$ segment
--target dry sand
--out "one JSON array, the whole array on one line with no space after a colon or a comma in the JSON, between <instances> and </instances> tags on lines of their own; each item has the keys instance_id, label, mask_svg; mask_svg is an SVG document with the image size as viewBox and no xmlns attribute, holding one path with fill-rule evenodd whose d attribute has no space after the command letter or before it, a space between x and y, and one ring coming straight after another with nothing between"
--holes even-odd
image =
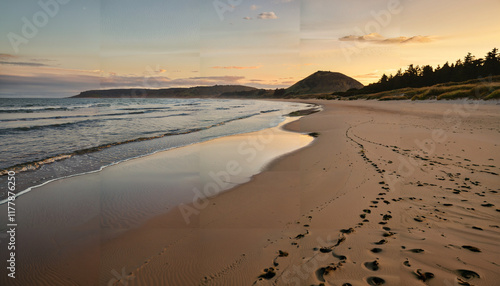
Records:
<instances>
[{"instance_id":1,"label":"dry sand","mask_svg":"<svg viewBox=\"0 0 500 286\"><path fill-rule=\"evenodd\" d=\"M286 126L291 130L320 133L319 137L309 146L275 161L249 182L202 202L189 206L196 210L187 224L179 208L175 208L113 238L84 247L80 253L73 253L55 264L51 273L39 273L38 285L387 285L497 285L500 280L500 176L500 106L455 103L434 103L351 101L310 101L324 105L324 111L304 117Z\"/></svg>"}]
</instances>

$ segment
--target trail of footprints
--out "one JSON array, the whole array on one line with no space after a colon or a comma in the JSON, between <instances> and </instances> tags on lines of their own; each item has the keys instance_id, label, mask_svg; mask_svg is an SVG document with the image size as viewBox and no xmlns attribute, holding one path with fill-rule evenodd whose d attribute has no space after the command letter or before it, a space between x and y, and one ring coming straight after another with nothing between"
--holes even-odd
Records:
<instances>
[{"instance_id":1,"label":"trail of footprints","mask_svg":"<svg viewBox=\"0 0 500 286\"><path fill-rule=\"evenodd\" d=\"M467 177L465 177L460 173L448 173L441 170L445 175L435 175L436 180L441 181L449 180L456 186L452 188L440 186L439 188L450 192L454 195L471 192L482 184L478 181L474 181ZM437 201L437 205L431 205L427 206L420 203L420 211L425 207L429 214L442 221L448 221L448 219L440 216L446 212L437 208L442 207L446 208L454 206L452 203L439 201L442 199L448 201L446 196L441 197L433 196ZM472 285L469 280L477 278L481 278L479 274L471 270L460 269L454 270L447 270L456 274L456 278L459 285ZM483 165L484 169L473 168L469 166L479 167L479 164L469 164L465 166L461 164L461 161L450 165L465 169L471 173L480 172L498 176L496 172L492 172L490 168L498 168L493 165ZM353 134L353 136L364 141L388 148L397 153L409 157L412 155L412 150L402 150L396 146L390 146L367 140ZM418 269L413 272L416 278L424 282L434 278L434 274L430 272L425 272L420 269ZM422 157L417 154L412 157L424 161L430 165L439 164L444 166L449 165L429 159L428 156ZM483 197L487 196L488 194L493 195L499 191L484 187L484 191L472 193L475 195ZM408 183L419 187L438 187L436 184L417 181ZM479 248L469 245L464 245L460 246L453 246L459 249L462 248L474 252L482 252ZM365 267L375 271L378 269L378 260L365 263ZM391 199L396 202L405 199L415 202L416 207L422 199L413 197L405 198ZM414 217L414 221L428 225L426 216L419 215ZM486 208L491 208L495 206L485 200L480 206ZM407 251L415 253L424 253L424 249L411 249ZM483 231L483 228L476 226L471 226L473 230ZM402 263L407 267L412 267L408 259ZM388 241L383 239L374 244L384 244ZM372 252L380 252L381 248L373 248ZM492 228L500 228L498 225L488 225ZM394 233L384 233L384 236L392 236ZM472 207L466 209L472 212L476 210ZM460 202L466 202L469 200L461 198ZM356 142L362 149L363 147L362 143ZM472 162L468 158L463 161ZM362 213L361 217L364 218L366 215ZM436 158L444 160L445 158L438 157ZM500 208L495 210L500 213ZM401 249L406 249L403 245ZM376 286L382 284L372 284ZM452 159L446 158L446 159L452 161ZM379 224L385 224L383 221ZM389 160L388 163L393 163ZM423 166L428 166L424 163ZM355 141L352 137L351 140ZM488 160L493 161L493 159Z\"/></svg>"},{"instance_id":2,"label":"trail of footprints","mask_svg":"<svg viewBox=\"0 0 500 286\"><path fill-rule=\"evenodd\" d=\"M396 153L405 156L424 161L430 165L440 165L445 166L450 165L461 168L465 169L472 172L480 172L489 174L494 175L500 175L496 172L500 171L500 168L494 165L489 165L483 164L481 165L472 163L470 159L465 158L455 155L456 158L461 159L466 162L470 162L470 164L464 164L460 161L454 162L450 157L452 157L452 154L448 154L448 158L440 156L434 156L434 158L430 158L425 151L420 151L423 155L419 154L413 150L407 149L403 149L397 146L392 146L372 141L353 134L353 138L354 137L368 143L380 146L387 148ZM357 142L355 142L362 147L363 145ZM440 162L445 160L451 162ZM353 141L355 141L351 138L348 138ZM491 158L488 160L493 161Z\"/></svg>"},{"instance_id":3,"label":"trail of footprints","mask_svg":"<svg viewBox=\"0 0 500 286\"><path fill-rule=\"evenodd\" d=\"M334 258L339 261L332 262L328 265L319 268L315 271L315 275L320 284L318 285L326 285L327 281L325 277L341 269L348 259L345 255L336 254L335 249L340 245L346 242L349 235L355 233L355 229L361 228L364 224L369 221L366 217L373 212L369 209L364 209L359 218L364 219L356 225L345 229L340 230L339 238L331 245L313 248L313 251L321 253L331 253ZM272 267L265 268L254 283L256 285L259 281L266 280L276 279L273 284L277 284L279 259L288 257L287 251L279 250L273 261ZM389 205L391 203L385 199L386 192L390 191L389 185L382 181L380 183L382 192L378 193L377 197L371 203L370 208L376 208L379 201ZM304 224L305 231L289 238L291 246L300 247L299 243L302 238L309 234L308 228L310 224ZM383 226L384 231L383 238L379 241L373 242L374 245L382 245L388 243L388 238L396 234L387 226ZM385 284L385 280L376 276L371 276L364 278L368 285L381 285ZM372 271L379 271L380 265L378 258L372 261L368 261L364 263L364 267ZM377 164L370 160L363 151L359 152L363 160L370 164L381 175L384 171L379 168ZM379 224L384 225L392 218L390 211L386 214L383 214ZM363 150L363 145L352 139L348 134L349 128L346 132L346 136ZM380 248L372 248L371 253L379 253L383 250ZM316 210L321 210L327 205L321 205ZM306 217L310 222L313 218L310 215ZM351 284L347 282L341 285L349 286ZM324 204L332 203L333 199Z\"/></svg>"},{"instance_id":4,"label":"trail of footprints","mask_svg":"<svg viewBox=\"0 0 500 286\"><path fill-rule=\"evenodd\" d=\"M320 286L329 285L326 277L341 269L347 262L348 257L336 253L334 249L347 241L348 237L365 224L369 222L368 216L373 214L372 210L378 207L379 202L389 205L403 200L409 200L414 202L423 201L414 197L385 199L390 190L389 185L383 181L383 174L385 170L381 169L377 164L368 158L363 145L352 137L355 137L366 142L386 147L399 154L409 156L410 150L403 150L396 146L389 146L367 140L355 135L350 136L351 127L346 130L345 136L361 149L359 153L363 160L370 165L380 174L382 181L379 182L381 190L373 201L371 201L370 209L364 209L359 216L362 221L356 225L340 230L339 238L331 245L312 248L314 252L331 253L336 261L316 269L315 274ZM388 224L393 217L390 210L380 215L382 219L378 223L384 231L380 240L372 242L373 246L369 252L376 254L383 252L383 247L394 239L397 233L392 231ZM279 277L279 261L288 257L288 252L279 250L270 267L264 269L254 282L255 285L260 281L274 279L273 285L277 285ZM462 269L454 270L447 270L456 274L457 284L462 285L473 285L469 281L473 279L480 278L479 274L471 270ZM463 192L470 192L473 186L480 186L480 182L465 177L460 185L456 182L457 188L444 188L454 194L459 194ZM294 237L289 237L291 247L300 248L300 239L309 234L308 226L312 219L311 215L305 216L308 221L304 225L305 231L298 234ZM384 267L377 256L374 260L365 261L362 265L366 269L375 273ZM415 278L423 282L435 278L435 274L416 268L413 272ZM362 279L369 285L383 285L387 282L381 277L373 275ZM436 179L440 181L448 179L452 182L461 177L460 173L453 174L445 172L441 175L436 175ZM436 219L447 221L447 219L440 216L446 212L435 207L432 213ZM431 165L435 164L446 165L448 164L415 155L416 158L427 162ZM437 187L436 184L417 181L412 183L419 187ZM423 249L415 248L406 250L406 246L401 246L401 250L419 254L425 253ZM498 175L488 170L479 170L456 164L452 165L475 171ZM478 248L470 245L456 246L474 252L482 252ZM425 224L427 219L424 215L414 216L414 221ZM336 197L317 207L319 211L323 209L337 198ZM406 257L402 264L406 268L412 268L411 262ZM485 201L480 207L490 208L495 206ZM454 206L450 203L440 203L443 208ZM474 226L472 228L482 232L482 227ZM351 284L347 282L339 284L337 285L350 286ZM495 194L499 191L488 189L490 193ZM479 196L484 196L484 192L475 194ZM500 208L495 210L500 213ZM490 227L500 228L495 225ZM308 212L313 213L314 209ZM393 163L388 160L388 164Z\"/></svg>"}]
</instances>

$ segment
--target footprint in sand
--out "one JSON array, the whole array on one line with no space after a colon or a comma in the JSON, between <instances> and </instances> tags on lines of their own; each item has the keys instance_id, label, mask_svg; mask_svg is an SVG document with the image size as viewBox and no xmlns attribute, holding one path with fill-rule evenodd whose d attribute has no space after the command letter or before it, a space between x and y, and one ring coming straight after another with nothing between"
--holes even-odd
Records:
<instances>
[{"instance_id":1,"label":"footprint in sand","mask_svg":"<svg viewBox=\"0 0 500 286\"><path fill-rule=\"evenodd\" d=\"M342 237L338 239L337 242L333 247L337 247L338 246L346 240L346 238L344 237Z\"/></svg>"},{"instance_id":2,"label":"footprint in sand","mask_svg":"<svg viewBox=\"0 0 500 286\"><path fill-rule=\"evenodd\" d=\"M259 278L262 278L268 280L273 278L276 274L275 269L272 267L264 269L264 273L259 276Z\"/></svg>"},{"instance_id":3,"label":"footprint in sand","mask_svg":"<svg viewBox=\"0 0 500 286\"><path fill-rule=\"evenodd\" d=\"M332 251L332 256L340 260L342 261L340 262L345 262L347 259L347 257L343 255L339 255L335 254L336 253Z\"/></svg>"},{"instance_id":4,"label":"footprint in sand","mask_svg":"<svg viewBox=\"0 0 500 286\"><path fill-rule=\"evenodd\" d=\"M368 277L366 280L368 284L374 286L381 285L385 284L385 280L381 278L377 277Z\"/></svg>"},{"instance_id":5,"label":"footprint in sand","mask_svg":"<svg viewBox=\"0 0 500 286\"><path fill-rule=\"evenodd\" d=\"M323 247L318 250L323 253L327 253L332 252L332 249L330 248Z\"/></svg>"},{"instance_id":6,"label":"footprint in sand","mask_svg":"<svg viewBox=\"0 0 500 286\"><path fill-rule=\"evenodd\" d=\"M304 236L310 233L308 232L310 231L306 230L306 233L299 234L294 238L296 239L300 239L304 237L306 237Z\"/></svg>"},{"instance_id":7,"label":"footprint in sand","mask_svg":"<svg viewBox=\"0 0 500 286\"><path fill-rule=\"evenodd\" d=\"M281 257L287 257L289 255L288 252L280 250L279 249L278 256Z\"/></svg>"},{"instance_id":8,"label":"footprint in sand","mask_svg":"<svg viewBox=\"0 0 500 286\"><path fill-rule=\"evenodd\" d=\"M376 260L375 260L371 262L365 262L364 265L367 269L374 271L378 271L379 269L379 262Z\"/></svg>"},{"instance_id":9,"label":"footprint in sand","mask_svg":"<svg viewBox=\"0 0 500 286\"><path fill-rule=\"evenodd\" d=\"M476 278L480 278L480 275L477 273L473 271L469 270L461 269L459 269L455 271L458 275L467 280L471 280Z\"/></svg>"},{"instance_id":10,"label":"footprint in sand","mask_svg":"<svg viewBox=\"0 0 500 286\"><path fill-rule=\"evenodd\" d=\"M391 232L386 232L382 235L385 237L389 237L394 235L397 233Z\"/></svg>"},{"instance_id":11,"label":"footprint in sand","mask_svg":"<svg viewBox=\"0 0 500 286\"><path fill-rule=\"evenodd\" d=\"M419 217L415 217L414 220L418 222L423 222L424 220L424 218Z\"/></svg>"},{"instance_id":12,"label":"footprint in sand","mask_svg":"<svg viewBox=\"0 0 500 286\"><path fill-rule=\"evenodd\" d=\"M328 265L330 266L322 267L316 270L316 273L317 279L321 281L321 282L325 282L324 276L329 274L331 272L335 271L340 267L336 266L334 266Z\"/></svg>"},{"instance_id":13,"label":"footprint in sand","mask_svg":"<svg viewBox=\"0 0 500 286\"><path fill-rule=\"evenodd\" d=\"M480 252L482 251L478 248L473 246L467 245L463 245L462 248L464 248L470 251L475 252Z\"/></svg>"},{"instance_id":14,"label":"footprint in sand","mask_svg":"<svg viewBox=\"0 0 500 286\"><path fill-rule=\"evenodd\" d=\"M352 228L348 228L350 229L341 229L340 232L346 234L350 234L354 232L354 229Z\"/></svg>"},{"instance_id":15,"label":"footprint in sand","mask_svg":"<svg viewBox=\"0 0 500 286\"><path fill-rule=\"evenodd\" d=\"M484 203L486 204L481 204L481 206L486 207L493 207L494 205L490 203Z\"/></svg>"},{"instance_id":16,"label":"footprint in sand","mask_svg":"<svg viewBox=\"0 0 500 286\"><path fill-rule=\"evenodd\" d=\"M425 282L435 277L435 275L433 273L429 272L424 272L420 269L417 269L414 273L417 278L418 279L424 282Z\"/></svg>"}]
</instances>

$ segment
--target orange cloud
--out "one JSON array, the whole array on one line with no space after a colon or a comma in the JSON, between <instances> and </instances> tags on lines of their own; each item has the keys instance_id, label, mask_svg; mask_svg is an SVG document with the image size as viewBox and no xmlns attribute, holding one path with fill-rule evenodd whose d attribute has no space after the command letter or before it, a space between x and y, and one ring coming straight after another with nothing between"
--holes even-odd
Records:
<instances>
[{"instance_id":1,"label":"orange cloud","mask_svg":"<svg viewBox=\"0 0 500 286\"><path fill-rule=\"evenodd\" d=\"M358 75L354 76L354 78L380 78L380 75L376 73L372 72L374 73L370 73Z\"/></svg>"},{"instance_id":2,"label":"orange cloud","mask_svg":"<svg viewBox=\"0 0 500 286\"><path fill-rule=\"evenodd\" d=\"M373 33L361 36L356 36L352 35L346 36L339 38L340 41L348 41L369 42L385 44L395 44L416 43L426 43L430 42L434 39L429 36L420 36L405 37L403 36L391 38L386 38L381 35L377 33Z\"/></svg>"}]
</instances>

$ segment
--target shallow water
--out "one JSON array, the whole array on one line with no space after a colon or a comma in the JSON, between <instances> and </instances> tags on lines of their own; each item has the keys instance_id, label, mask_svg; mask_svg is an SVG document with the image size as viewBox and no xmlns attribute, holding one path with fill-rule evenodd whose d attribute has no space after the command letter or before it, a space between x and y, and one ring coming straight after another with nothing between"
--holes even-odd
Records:
<instances>
[{"instance_id":1,"label":"shallow water","mask_svg":"<svg viewBox=\"0 0 500 286\"><path fill-rule=\"evenodd\" d=\"M99 170L103 167L136 157L229 135L259 130L277 125L284 119L283 115L305 107L306 104L250 100L183 99L67 99L1 99L0 104L0 148L3 152L0 157L0 179L1 191L0 198L5 198L5 175L8 170L15 170L18 181L18 192L54 179Z\"/></svg>"}]
</instances>

